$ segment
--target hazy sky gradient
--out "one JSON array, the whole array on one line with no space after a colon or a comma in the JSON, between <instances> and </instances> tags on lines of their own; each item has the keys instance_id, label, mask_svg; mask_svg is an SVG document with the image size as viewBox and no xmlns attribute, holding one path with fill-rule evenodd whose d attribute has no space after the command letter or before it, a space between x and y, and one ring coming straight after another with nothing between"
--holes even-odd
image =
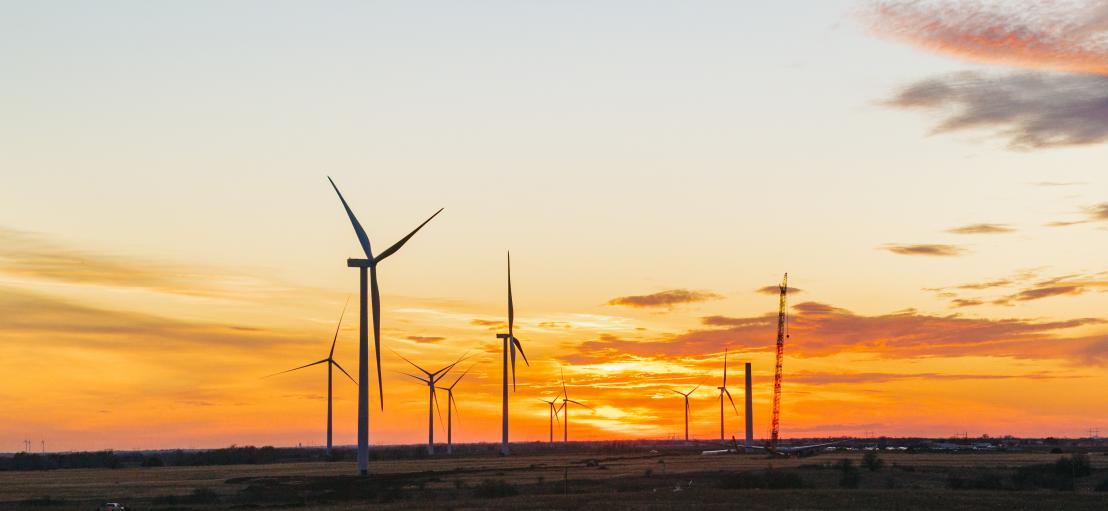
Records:
<instances>
[{"instance_id":1,"label":"hazy sky gradient","mask_svg":"<svg viewBox=\"0 0 1108 511\"><path fill-rule=\"evenodd\" d=\"M325 175L333 176L379 248L392 243L441 206L447 209L381 268L386 345L430 366L495 345L494 330L478 322L504 319L504 251L511 249L520 335L534 366L522 369L513 412L513 439L539 439L546 434L546 407L535 398L553 396L560 363L598 414L575 413L574 438L659 437L679 432L682 402L665 388L718 377L725 344L756 365L758 435L768 428L773 330L735 325L775 311L776 297L756 292L790 271L798 329L787 348L783 434L969 434L1078 435L1108 421L1102 389L1108 381L1107 273L1105 146L1099 143L1011 150L1003 124L935 133L946 112L896 106L912 85L969 71L1004 78L1011 59L951 57L911 37L880 38L869 3L854 1L744 3L727 2L234 2L1 3L0 25L0 281L0 405L13 412L0 425L0 452L41 437L60 449L322 443L325 393L323 368L261 381L260 376L323 358L343 300L357 292L357 275L343 260L360 250ZM425 390L395 374L404 363L385 352L387 410L370 416L372 443L417 442L426 435L405 426L425 414ZM461 441L496 440L499 358L488 352L458 391ZM645 309L611 305L611 300L673 290L719 295L723 298ZM337 384L336 442L353 443L355 388ZM710 392L694 397L693 435L718 435ZM356 367L356 324L345 326L337 353L345 368ZM959 227L1002 224L1012 232L961 234ZM446 337L424 344L408 337Z\"/></svg>"}]
</instances>

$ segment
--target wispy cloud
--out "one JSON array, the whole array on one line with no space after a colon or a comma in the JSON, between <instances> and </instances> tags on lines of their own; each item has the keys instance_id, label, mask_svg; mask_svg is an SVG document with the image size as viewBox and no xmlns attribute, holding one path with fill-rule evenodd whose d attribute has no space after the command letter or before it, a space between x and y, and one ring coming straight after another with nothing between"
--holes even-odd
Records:
<instances>
[{"instance_id":1,"label":"wispy cloud","mask_svg":"<svg viewBox=\"0 0 1108 511\"><path fill-rule=\"evenodd\" d=\"M770 285L754 290L758 293L769 295L778 295L780 292L780 286L776 285ZM802 293L804 290L790 286L787 289L788 294L792 295L795 294Z\"/></svg>"},{"instance_id":2,"label":"wispy cloud","mask_svg":"<svg viewBox=\"0 0 1108 511\"><path fill-rule=\"evenodd\" d=\"M1045 187L1062 187L1083 185L1088 183L1083 182L1070 182L1048 181L1038 181L1029 183L1034 186Z\"/></svg>"},{"instance_id":3,"label":"wispy cloud","mask_svg":"<svg viewBox=\"0 0 1108 511\"><path fill-rule=\"evenodd\" d=\"M445 340L445 337L433 336L429 336L413 335L405 337L408 340L418 343L437 343L441 341Z\"/></svg>"},{"instance_id":4,"label":"wispy cloud","mask_svg":"<svg viewBox=\"0 0 1108 511\"><path fill-rule=\"evenodd\" d=\"M945 133L973 129L989 130L1007 141L1012 149L1030 149L1100 143L1108 138L1108 77L1087 75L1055 75L1036 73L1022 73L1000 76L987 76L973 71L920 81L908 86L885 103L890 106L935 111L942 117L933 129L933 133Z\"/></svg>"},{"instance_id":5,"label":"wispy cloud","mask_svg":"<svg viewBox=\"0 0 1108 511\"><path fill-rule=\"evenodd\" d=\"M792 356L811 357L847 352L870 353L890 358L979 355L1006 356L1026 358L1074 358L1082 355L1091 341L1086 338L1065 336L1067 330L1106 323L1101 318L1081 318L1051 321L1011 318L1001 319L967 318L956 315L940 316L921 313L911 310L873 316L861 315L823 303L804 302L793 306L795 313L790 322L791 337L788 351ZM745 317L710 316L701 319L706 328L650 340L636 340L605 336L580 344L578 354L610 359L621 357L647 356L654 357L685 357L717 352L721 346L731 345L733 350L772 351L777 316L771 313L763 316Z\"/></svg>"},{"instance_id":6,"label":"wispy cloud","mask_svg":"<svg viewBox=\"0 0 1108 511\"><path fill-rule=\"evenodd\" d=\"M789 377L790 381L807 384L870 384L911 379L917 379L933 381L942 380L991 380L1014 379L1049 379L1072 378L1075 376L1041 372L1026 374L987 374L941 373L930 372L922 373L851 372L838 373L834 372L817 372L803 371Z\"/></svg>"},{"instance_id":7,"label":"wispy cloud","mask_svg":"<svg viewBox=\"0 0 1108 511\"><path fill-rule=\"evenodd\" d=\"M983 300L973 299L956 298L951 301L951 308L959 308L970 307L984 304Z\"/></svg>"},{"instance_id":8,"label":"wispy cloud","mask_svg":"<svg viewBox=\"0 0 1108 511\"><path fill-rule=\"evenodd\" d=\"M943 244L887 244L879 248L895 254L906 255L929 256L938 256L942 257L959 256L967 251L963 248L955 245Z\"/></svg>"},{"instance_id":9,"label":"wispy cloud","mask_svg":"<svg viewBox=\"0 0 1108 511\"><path fill-rule=\"evenodd\" d=\"M1108 272L1103 272L1099 274L1087 275L1070 275L1039 281L1016 292L999 298L993 301L994 304L1003 305L1010 305L1014 302L1024 302L1062 296L1072 296L1079 295L1096 290L1108 291Z\"/></svg>"},{"instance_id":10,"label":"wispy cloud","mask_svg":"<svg viewBox=\"0 0 1108 511\"><path fill-rule=\"evenodd\" d=\"M869 26L875 34L903 41L932 51L976 61L1002 64L1032 69L1108 75L1108 4L1097 1L1079 1L1075 2L948 0L886 0L872 3L865 13Z\"/></svg>"},{"instance_id":11,"label":"wispy cloud","mask_svg":"<svg viewBox=\"0 0 1108 511\"><path fill-rule=\"evenodd\" d=\"M872 2L863 16L874 33L932 51L979 62L1002 64L1036 71L999 76L965 73L920 81L905 88L886 104L897 107L926 109L939 112L942 119L933 131L943 133L969 129L986 129L1007 140L1012 149L1031 149L1100 143L1108 138L1108 6L1102 2L986 2L970 0L891 0Z\"/></svg>"},{"instance_id":12,"label":"wispy cloud","mask_svg":"<svg viewBox=\"0 0 1108 511\"><path fill-rule=\"evenodd\" d=\"M633 295L614 298L607 303L610 305L637 308L649 308L672 307L676 305L714 300L723 298L722 296L712 292L683 289L674 289L646 295Z\"/></svg>"},{"instance_id":13,"label":"wispy cloud","mask_svg":"<svg viewBox=\"0 0 1108 511\"><path fill-rule=\"evenodd\" d=\"M1096 222L1108 222L1108 202L1104 202L1096 205L1084 208L1083 212L1084 218L1079 220L1069 221L1059 221L1051 222L1045 225L1052 227L1061 227Z\"/></svg>"},{"instance_id":14,"label":"wispy cloud","mask_svg":"<svg viewBox=\"0 0 1108 511\"><path fill-rule=\"evenodd\" d=\"M245 300L263 298L272 303L273 297L294 296L303 297L305 293L319 291L306 288L293 288L270 280L200 266L120 254L106 253L51 239L43 235L0 226L0 273L36 280L59 282L72 285L143 290L158 293L206 298Z\"/></svg>"},{"instance_id":15,"label":"wispy cloud","mask_svg":"<svg viewBox=\"0 0 1108 511\"><path fill-rule=\"evenodd\" d=\"M1005 224L983 223L978 224L971 224L952 228L945 231L954 234L995 234L1010 233L1016 230Z\"/></svg>"}]
</instances>

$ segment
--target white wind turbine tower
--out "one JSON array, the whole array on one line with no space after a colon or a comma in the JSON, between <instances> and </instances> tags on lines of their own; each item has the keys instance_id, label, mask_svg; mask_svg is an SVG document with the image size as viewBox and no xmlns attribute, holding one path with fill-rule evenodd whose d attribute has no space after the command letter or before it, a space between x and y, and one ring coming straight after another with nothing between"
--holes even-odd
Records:
<instances>
[{"instance_id":1,"label":"white wind turbine tower","mask_svg":"<svg viewBox=\"0 0 1108 511\"><path fill-rule=\"evenodd\" d=\"M360 316L359 339L359 380L363 383L358 390L358 450L357 467L361 475L368 475L368 382L369 377L368 354L367 288L371 288L372 315L380 402L383 411L383 394L380 351L380 296L377 278L377 265L398 250L423 227L443 210L440 209L410 233L374 258L368 236L333 181L328 177L344 208L354 229L366 259L347 258L347 266L360 268Z\"/></svg>"},{"instance_id":2,"label":"white wind turbine tower","mask_svg":"<svg viewBox=\"0 0 1108 511\"><path fill-rule=\"evenodd\" d=\"M507 264L508 276L508 334L497 334L496 337L503 340L503 378L502 401L502 437L501 454L506 456L510 454L509 445L508 421L509 409L508 388L509 354L510 352L513 392L516 385L515 372L516 350L518 349L525 362L529 366L527 358L518 339L514 337L514 308L511 281L510 256L509 251Z\"/></svg>"},{"instance_id":3,"label":"white wind turbine tower","mask_svg":"<svg viewBox=\"0 0 1108 511\"><path fill-rule=\"evenodd\" d=\"M393 350L393 353L426 375L426 378L421 377L407 373L402 373L427 385L429 393L428 404L428 441L427 450L429 455L434 455L433 424L434 411L438 406L436 390L436 385L452 368L469 356L465 355L453 363L446 366L434 372L430 372L417 365ZM441 408L439 412L441 423Z\"/></svg>"},{"instance_id":4,"label":"white wind turbine tower","mask_svg":"<svg viewBox=\"0 0 1108 511\"><path fill-rule=\"evenodd\" d=\"M448 395L448 407L447 430L447 454L452 454L452 410L457 410L457 405L453 393L453 389L470 370L474 366L470 366L467 370L460 375L449 387L437 387L441 390L445 390Z\"/></svg>"},{"instance_id":5,"label":"white wind turbine tower","mask_svg":"<svg viewBox=\"0 0 1108 511\"><path fill-rule=\"evenodd\" d=\"M670 389L670 390L683 396L684 398L684 406L685 418L684 422L685 430L685 441L686 445L689 441L688 422L690 409L689 400L689 396L697 390L701 385L700 383L687 393L683 393L674 389Z\"/></svg>"},{"instance_id":6,"label":"white wind turbine tower","mask_svg":"<svg viewBox=\"0 0 1108 511\"><path fill-rule=\"evenodd\" d=\"M265 378L295 371L316 365L326 363L328 364L327 383L327 426L326 443L327 455L330 456L332 452L332 426L333 422L332 415L333 367L337 367L353 382L357 385L357 383L334 358L334 351L342 321L346 308L345 304L338 322L331 347L328 356L324 359L288 370L266 376Z\"/></svg>"},{"instance_id":7,"label":"white wind turbine tower","mask_svg":"<svg viewBox=\"0 0 1108 511\"><path fill-rule=\"evenodd\" d=\"M720 406L720 440L723 445L727 445L725 438L724 403L723 398L725 394L732 405L734 411L737 417L738 413L737 408L727 387L727 350L725 347L725 360L722 386L716 388L721 391L719 396Z\"/></svg>"},{"instance_id":8,"label":"white wind turbine tower","mask_svg":"<svg viewBox=\"0 0 1108 511\"><path fill-rule=\"evenodd\" d=\"M564 372L560 367L560 372L563 390L562 395L562 403L561 407L563 412L563 421L564 435L563 439L564 443L568 443L568 421L569 423L568 414L568 404L573 403L595 411L592 407L568 398L568 391L565 384L564 377Z\"/></svg>"}]
</instances>

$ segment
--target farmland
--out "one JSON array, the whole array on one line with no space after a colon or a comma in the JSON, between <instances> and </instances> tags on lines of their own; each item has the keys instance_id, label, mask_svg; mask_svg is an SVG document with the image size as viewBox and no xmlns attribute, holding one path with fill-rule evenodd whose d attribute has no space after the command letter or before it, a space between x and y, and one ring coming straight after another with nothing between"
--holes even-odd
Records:
<instances>
[{"instance_id":1,"label":"farmland","mask_svg":"<svg viewBox=\"0 0 1108 511\"><path fill-rule=\"evenodd\" d=\"M932 509L936 507L996 509L1105 509L1108 493L1096 489L1108 480L1108 457L1101 452L1087 455L1089 475L1057 476L1059 460L1070 457L1046 452L882 452L867 462L862 451L840 451L807 458L771 459L761 454L702 456L698 449L674 447L668 449L610 453L598 450L538 451L505 458L487 454L468 454L455 457L374 461L369 478L356 478L354 462L293 462L246 465L138 467L0 472L0 510L18 509L63 510L93 509L104 501L118 501L138 510L255 508L331 510L362 509L371 503L382 509L627 509L728 508L739 504L748 509Z\"/></svg>"}]
</instances>

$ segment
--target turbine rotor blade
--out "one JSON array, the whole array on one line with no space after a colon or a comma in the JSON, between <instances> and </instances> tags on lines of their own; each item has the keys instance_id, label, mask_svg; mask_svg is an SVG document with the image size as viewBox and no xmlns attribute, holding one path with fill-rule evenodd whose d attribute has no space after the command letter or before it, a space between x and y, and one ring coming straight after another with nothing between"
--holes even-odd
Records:
<instances>
[{"instance_id":1,"label":"turbine rotor blade","mask_svg":"<svg viewBox=\"0 0 1108 511\"><path fill-rule=\"evenodd\" d=\"M331 363L333 364L342 371L342 373L346 375L355 385L358 385L357 381L336 361L332 359L331 358Z\"/></svg>"},{"instance_id":2,"label":"turbine rotor blade","mask_svg":"<svg viewBox=\"0 0 1108 511\"><path fill-rule=\"evenodd\" d=\"M727 387L727 351L725 348L725 363L723 377L723 387Z\"/></svg>"},{"instance_id":3,"label":"turbine rotor blade","mask_svg":"<svg viewBox=\"0 0 1108 511\"><path fill-rule=\"evenodd\" d=\"M430 373L394 350L390 349L388 350L422 372L426 374L429 377L433 375L433 373Z\"/></svg>"},{"instance_id":4,"label":"turbine rotor blade","mask_svg":"<svg viewBox=\"0 0 1108 511\"><path fill-rule=\"evenodd\" d=\"M374 265L382 261L397 251L411 238L421 229L441 212L445 208L441 208L432 215L415 229L406 236L384 251L374 259Z\"/></svg>"},{"instance_id":5,"label":"turbine rotor blade","mask_svg":"<svg viewBox=\"0 0 1108 511\"><path fill-rule=\"evenodd\" d=\"M520 341L513 336L511 339L513 344L519 351L524 360L526 365L529 367L529 362L525 354Z\"/></svg>"},{"instance_id":6,"label":"turbine rotor blade","mask_svg":"<svg viewBox=\"0 0 1108 511\"><path fill-rule=\"evenodd\" d=\"M361 246L367 258L372 261L374 259L371 248L370 241L365 231L359 222L341 193L332 179L328 175L328 179L338 195L355 231Z\"/></svg>"},{"instance_id":7,"label":"turbine rotor blade","mask_svg":"<svg viewBox=\"0 0 1108 511\"><path fill-rule=\"evenodd\" d=\"M447 389L452 391L452 390L458 383L476 364L473 364L468 368L455 380L453 384L451 384L449 388Z\"/></svg>"},{"instance_id":8,"label":"turbine rotor blade","mask_svg":"<svg viewBox=\"0 0 1108 511\"><path fill-rule=\"evenodd\" d=\"M408 373L401 371L393 371L400 374L408 376L424 384L426 384L429 382L427 380L418 376Z\"/></svg>"},{"instance_id":9,"label":"turbine rotor blade","mask_svg":"<svg viewBox=\"0 0 1108 511\"><path fill-rule=\"evenodd\" d=\"M516 377L515 373L516 353L516 347L515 343L509 340L510 353L512 377L513 393L516 389Z\"/></svg>"},{"instance_id":10,"label":"turbine rotor blade","mask_svg":"<svg viewBox=\"0 0 1108 511\"><path fill-rule=\"evenodd\" d=\"M370 268L371 282L371 295L375 350L378 380L379 395L381 410L384 410L383 387L383 381L381 361L380 342L380 296L375 266Z\"/></svg>"},{"instance_id":11,"label":"turbine rotor blade","mask_svg":"<svg viewBox=\"0 0 1108 511\"><path fill-rule=\"evenodd\" d=\"M295 371L316 365L330 361L327 359L323 359L318 361L300 366L295 368L280 372L267 375L262 378L266 378Z\"/></svg>"},{"instance_id":12,"label":"turbine rotor blade","mask_svg":"<svg viewBox=\"0 0 1108 511\"><path fill-rule=\"evenodd\" d=\"M445 423L442 418L441 409L434 387L433 386L431 392L434 403L440 422L440 432L445 433Z\"/></svg>"},{"instance_id":13,"label":"turbine rotor blade","mask_svg":"<svg viewBox=\"0 0 1108 511\"><path fill-rule=\"evenodd\" d=\"M562 392L564 397L568 400L568 392L565 384L564 375L564 368L560 366L560 375L562 386Z\"/></svg>"},{"instance_id":14,"label":"turbine rotor blade","mask_svg":"<svg viewBox=\"0 0 1108 511\"><path fill-rule=\"evenodd\" d=\"M349 296L347 299L342 310L334 336L332 345L329 354L329 358L333 358L334 349L337 342L337 337L341 328L342 320L344 316L346 310L349 303Z\"/></svg>"},{"instance_id":15,"label":"turbine rotor blade","mask_svg":"<svg viewBox=\"0 0 1108 511\"><path fill-rule=\"evenodd\" d=\"M737 417L739 413L731 395L725 388L724 391L726 393L729 400L732 405L734 411Z\"/></svg>"},{"instance_id":16,"label":"turbine rotor blade","mask_svg":"<svg viewBox=\"0 0 1108 511\"><path fill-rule=\"evenodd\" d=\"M567 400L567 401L584 407L595 411L595 408L594 408L590 406L574 400Z\"/></svg>"}]
</instances>

